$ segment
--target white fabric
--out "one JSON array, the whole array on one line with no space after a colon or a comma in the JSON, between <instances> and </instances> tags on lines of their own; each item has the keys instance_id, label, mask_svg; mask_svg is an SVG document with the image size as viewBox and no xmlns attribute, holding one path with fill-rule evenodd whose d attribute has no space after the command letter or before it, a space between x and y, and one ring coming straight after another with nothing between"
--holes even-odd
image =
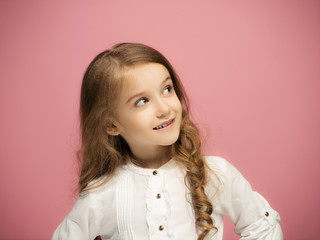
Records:
<instances>
[{"instance_id":1,"label":"white fabric","mask_svg":"<svg viewBox=\"0 0 320 240\"><path fill-rule=\"evenodd\" d=\"M99 235L104 239L115 240L163 240L167 239L188 240L196 240L198 235L195 225L195 219L192 206L190 202L189 192L184 183L185 170L176 164L175 160L171 160L153 173L155 169L146 169L138 167L132 164L128 164L117 171L116 175L105 185L86 194L80 195L73 208L56 230L51 239L92 240ZM250 185L232 165L220 157L206 157L207 162L213 172L209 171L210 181L206 188L207 195L213 199L214 211L212 216L219 231L213 237L208 235L206 239L221 240L223 236L223 216L228 214L235 225L235 230L243 240L254 239L266 239L279 240L283 239L280 224L280 215L272 209L264 198L252 190ZM221 183L215 178L216 173Z\"/></svg>"}]
</instances>

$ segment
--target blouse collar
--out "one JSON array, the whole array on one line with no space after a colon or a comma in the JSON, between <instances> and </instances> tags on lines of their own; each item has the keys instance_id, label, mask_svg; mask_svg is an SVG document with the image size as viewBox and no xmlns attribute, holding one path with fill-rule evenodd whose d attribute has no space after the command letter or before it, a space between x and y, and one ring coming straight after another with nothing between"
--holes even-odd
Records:
<instances>
[{"instance_id":1,"label":"blouse collar","mask_svg":"<svg viewBox=\"0 0 320 240\"><path fill-rule=\"evenodd\" d=\"M157 169L147 168L143 168L138 166L134 164L130 161L128 162L126 166L127 170L131 171L138 174L146 175L150 175L154 174L155 170L157 173L161 173L163 174L176 167L176 163L174 159L170 159L170 160L159 168Z\"/></svg>"}]
</instances>

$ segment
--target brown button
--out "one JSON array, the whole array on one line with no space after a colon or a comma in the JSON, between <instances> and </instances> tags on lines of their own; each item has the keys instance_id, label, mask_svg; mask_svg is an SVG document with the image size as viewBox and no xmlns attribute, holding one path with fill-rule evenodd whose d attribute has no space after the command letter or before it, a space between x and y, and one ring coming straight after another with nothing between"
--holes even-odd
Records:
<instances>
[{"instance_id":1,"label":"brown button","mask_svg":"<svg viewBox=\"0 0 320 240\"><path fill-rule=\"evenodd\" d=\"M153 175L157 175L158 172L155 170L153 171Z\"/></svg>"},{"instance_id":2,"label":"brown button","mask_svg":"<svg viewBox=\"0 0 320 240\"><path fill-rule=\"evenodd\" d=\"M165 230L164 229L164 228L161 224L159 227L160 232L161 231Z\"/></svg>"},{"instance_id":3,"label":"brown button","mask_svg":"<svg viewBox=\"0 0 320 240\"><path fill-rule=\"evenodd\" d=\"M265 216L268 217L269 215L269 213L267 212L265 212Z\"/></svg>"},{"instance_id":4,"label":"brown button","mask_svg":"<svg viewBox=\"0 0 320 240\"><path fill-rule=\"evenodd\" d=\"M158 199L162 198L161 197L161 194L157 194L156 197Z\"/></svg>"}]
</instances>

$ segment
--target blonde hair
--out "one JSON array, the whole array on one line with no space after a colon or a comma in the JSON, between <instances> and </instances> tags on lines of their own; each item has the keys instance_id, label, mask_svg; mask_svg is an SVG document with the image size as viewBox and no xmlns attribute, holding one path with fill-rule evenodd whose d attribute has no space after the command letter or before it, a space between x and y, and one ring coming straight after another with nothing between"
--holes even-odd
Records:
<instances>
[{"instance_id":1,"label":"blonde hair","mask_svg":"<svg viewBox=\"0 0 320 240\"><path fill-rule=\"evenodd\" d=\"M79 156L81 168L79 183L80 192L84 192L88 190L88 184L102 176L108 176L102 184L112 177L118 167L124 165L131 154L127 142L120 136L112 136L107 133L106 129L111 123L111 117L114 116L117 96L121 88L121 73L128 67L146 63L159 63L166 67L171 77L175 91L183 107L182 114L181 132L179 138L171 147L171 153L173 158L184 165L187 169L185 179L185 183L190 190L193 208L195 213L197 227L201 232L198 239L201 240L212 230L218 231L210 215L213 213L213 207L205 192L204 188L208 180L206 169L206 163L201 152L201 143L198 129L189 117L188 100L183 87L178 76L169 62L163 55L156 50L143 44L131 43L123 43L115 45L112 49L103 52L96 56L87 68L82 82L80 107L81 123L82 146L79 152Z\"/></svg>"}]
</instances>

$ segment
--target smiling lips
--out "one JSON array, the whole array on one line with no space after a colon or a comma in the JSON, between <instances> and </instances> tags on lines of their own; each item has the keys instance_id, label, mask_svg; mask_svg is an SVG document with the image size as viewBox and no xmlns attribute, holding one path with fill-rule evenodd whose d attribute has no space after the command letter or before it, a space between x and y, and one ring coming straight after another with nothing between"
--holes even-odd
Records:
<instances>
[{"instance_id":1,"label":"smiling lips","mask_svg":"<svg viewBox=\"0 0 320 240\"><path fill-rule=\"evenodd\" d=\"M166 129L172 126L174 122L174 118L172 119L171 119L154 128L152 129L157 130L163 129L167 128Z\"/></svg>"}]
</instances>

